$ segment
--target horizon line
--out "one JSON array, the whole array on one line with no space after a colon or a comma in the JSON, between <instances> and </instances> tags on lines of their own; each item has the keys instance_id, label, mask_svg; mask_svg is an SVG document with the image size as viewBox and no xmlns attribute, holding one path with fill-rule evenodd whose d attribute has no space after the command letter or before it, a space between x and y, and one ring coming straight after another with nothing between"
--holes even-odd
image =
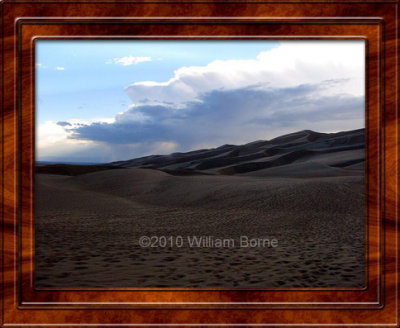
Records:
<instances>
[{"instance_id":1,"label":"horizon line","mask_svg":"<svg viewBox=\"0 0 400 328\"><path fill-rule=\"evenodd\" d=\"M365 127L349 130L342 130L334 132L320 132L308 129L299 130L294 132L286 133L288 134L279 135L269 139L260 139L241 144L224 144L215 147L194 149L186 151L179 151L166 154L153 154L125 159L117 160L106 162L79 161L70 161L48 160L34 160L35 165L39 164L48 165L64 164L67 165L103 165L134 160L142 158L160 156L169 156L175 154L180 154L189 153L195 151L200 151L211 150L219 148L225 146L243 146L251 143L260 142L264 142L271 141L278 138L302 132L312 132L320 134L334 134L361 130L365 130Z\"/></svg>"}]
</instances>

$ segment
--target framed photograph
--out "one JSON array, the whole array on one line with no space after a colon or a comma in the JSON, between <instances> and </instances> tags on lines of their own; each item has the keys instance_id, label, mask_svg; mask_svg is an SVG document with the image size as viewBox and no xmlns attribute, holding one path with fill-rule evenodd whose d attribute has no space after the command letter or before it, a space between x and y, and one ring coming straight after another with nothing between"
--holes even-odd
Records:
<instances>
[{"instance_id":1,"label":"framed photograph","mask_svg":"<svg viewBox=\"0 0 400 328\"><path fill-rule=\"evenodd\" d=\"M38 1L8 0L1 2L2 36L2 277L2 326L179 326L398 327L398 125L398 1L287 1L107 1Z\"/></svg>"}]
</instances>

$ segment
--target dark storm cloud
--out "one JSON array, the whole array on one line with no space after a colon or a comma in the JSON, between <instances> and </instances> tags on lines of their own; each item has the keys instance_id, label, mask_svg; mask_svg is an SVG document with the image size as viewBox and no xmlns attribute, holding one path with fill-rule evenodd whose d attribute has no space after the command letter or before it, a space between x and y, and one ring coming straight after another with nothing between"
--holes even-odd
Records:
<instances>
[{"instance_id":1,"label":"dark storm cloud","mask_svg":"<svg viewBox=\"0 0 400 328\"><path fill-rule=\"evenodd\" d=\"M260 130L272 127L292 127L300 130L305 128L304 122L332 121L332 129L341 128L334 122L363 117L364 109L364 97L358 97L347 95L319 96L321 88L326 88L326 85L301 85L292 88L272 89L266 89L259 86L255 86L232 90L216 90L203 94L195 101L187 103L184 108L174 108L169 105L143 105L135 107L117 116L114 123L94 123L70 129L73 133L70 138L89 140L114 144L122 144L172 141L185 148L200 142L209 142L242 133L247 127L256 128Z\"/></svg>"}]
</instances>

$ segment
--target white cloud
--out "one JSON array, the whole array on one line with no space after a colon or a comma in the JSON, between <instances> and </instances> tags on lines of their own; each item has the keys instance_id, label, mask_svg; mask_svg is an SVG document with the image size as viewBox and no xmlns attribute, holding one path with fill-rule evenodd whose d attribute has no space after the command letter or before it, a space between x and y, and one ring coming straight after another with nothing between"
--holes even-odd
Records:
<instances>
[{"instance_id":1,"label":"white cloud","mask_svg":"<svg viewBox=\"0 0 400 328\"><path fill-rule=\"evenodd\" d=\"M69 123L73 126L78 125L85 125L97 122L98 123L113 123L115 122L115 118L97 117L98 118L86 119L86 120L74 118L67 121Z\"/></svg>"},{"instance_id":2,"label":"white cloud","mask_svg":"<svg viewBox=\"0 0 400 328\"><path fill-rule=\"evenodd\" d=\"M37 146L41 149L47 147L47 146L57 142L66 140L68 134L64 128L56 124L56 122L48 121L44 123L39 125L37 131Z\"/></svg>"},{"instance_id":3,"label":"white cloud","mask_svg":"<svg viewBox=\"0 0 400 328\"><path fill-rule=\"evenodd\" d=\"M70 139L71 129L86 124L92 123L94 121L85 121L74 119L67 122L61 122L47 121L39 125L36 130L37 131L36 140L36 160L63 161L77 161L90 162L94 161L103 162L101 161L108 162L112 157L113 159L112 151L106 149L105 145L88 140L82 140ZM114 119L98 119L97 121L113 123Z\"/></svg>"},{"instance_id":4,"label":"white cloud","mask_svg":"<svg viewBox=\"0 0 400 328\"><path fill-rule=\"evenodd\" d=\"M121 64L119 65L126 66L135 65L139 63L144 62L151 61L152 59L151 57L145 56L140 57L130 56L126 56L124 57L114 58L106 62L108 64L113 64L111 63L117 64Z\"/></svg>"},{"instance_id":5,"label":"white cloud","mask_svg":"<svg viewBox=\"0 0 400 328\"><path fill-rule=\"evenodd\" d=\"M57 66L59 67L54 68L59 71L64 71L65 69L65 67Z\"/></svg>"},{"instance_id":6,"label":"white cloud","mask_svg":"<svg viewBox=\"0 0 400 328\"><path fill-rule=\"evenodd\" d=\"M135 104L172 102L174 106L180 106L186 102L195 100L200 94L214 90L222 89L227 90L245 87L252 85L266 86L277 88L292 87L303 84L314 84L329 80L341 80L341 82L331 86L324 91L326 95L347 93L356 96L364 96L364 41L283 41L279 47L260 53L255 60L216 60L205 66L198 66L182 67L174 72L174 77L168 81L162 82L146 81L134 83L126 88L126 92Z\"/></svg>"},{"instance_id":7,"label":"white cloud","mask_svg":"<svg viewBox=\"0 0 400 328\"><path fill-rule=\"evenodd\" d=\"M52 145L61 141L66 141L71 133L70 130L76 128L80 126L84 126L89 125L95 123L106 123L111 124L115 122L115 118L94 118L89 120L73 119L66 121L59 122L51 121L47 121L39 125L37 131L37 144L39 148L44 148L48 146Z\"/></svg>"}]
</instances>

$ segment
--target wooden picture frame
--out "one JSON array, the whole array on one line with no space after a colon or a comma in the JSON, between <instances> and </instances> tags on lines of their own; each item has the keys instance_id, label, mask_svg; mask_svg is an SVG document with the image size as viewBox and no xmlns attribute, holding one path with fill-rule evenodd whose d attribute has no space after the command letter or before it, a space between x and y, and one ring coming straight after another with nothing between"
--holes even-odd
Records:
<instances>
[{"instance_id":1,"label":"wooden picture frame","mask_svg":"<svg viewBox=\"0 0 400 328\"><path fill-rule=\"evenodd\" d=\"M34 326L38 325L61 326L130 326L297 326L306 327L337 326L378 327L398 325L398 210L399 206L398 181L399 128L398 113L398 28L399 2L395 0L303 1L251 0L244 2L224 0L219 1L109 0L90 1L76 0L6 0L1 2L2 36L2 159L0 163L2 170L2 307L1 322L3 326ZM366 289L320 288L254 290L106 288L98 289L35 289L33 282L34 245L33 184L34 160L34 39L300 39L363 39L366 43L366 92L367 206Z\"/></svg>"}]
</instances>

